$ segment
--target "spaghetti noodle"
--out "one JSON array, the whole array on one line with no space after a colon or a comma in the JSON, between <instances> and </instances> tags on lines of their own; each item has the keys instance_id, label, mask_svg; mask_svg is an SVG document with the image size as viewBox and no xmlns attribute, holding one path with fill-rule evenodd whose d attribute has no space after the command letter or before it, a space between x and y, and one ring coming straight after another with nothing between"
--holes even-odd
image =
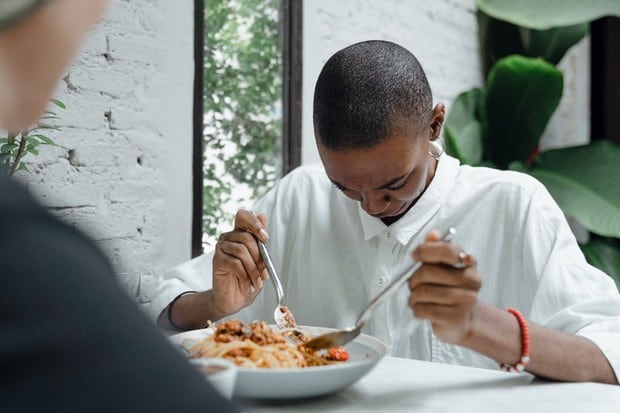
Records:
<instances>
[{"instance_id":1,"label":"spaghetti noodle","mask_svg":"<svg viewBox=\"0 0 620 413\"><path fill-rule=\"evenodd\" d=\"M209 323L214 333L194 344L184 347L188 350L190 358L198 358L219 357L231 360L240 367L251 368L299 368L324 365L342 362L348 360L348 353L342 348L336 348L321 352L313 351L304 347L302 342L307 341L307 337L293 329L280 331L275 331L268 326L266 322L253 321L248 326L239 320L230 320L215 326ZM294 340L300 344L293 344Z\"/></svg>"}]
</instances>

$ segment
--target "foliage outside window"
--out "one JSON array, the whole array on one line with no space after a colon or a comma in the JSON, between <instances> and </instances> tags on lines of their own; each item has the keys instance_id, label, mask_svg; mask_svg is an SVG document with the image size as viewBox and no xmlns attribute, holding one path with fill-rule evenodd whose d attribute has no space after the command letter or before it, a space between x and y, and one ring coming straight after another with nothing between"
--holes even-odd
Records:
<instances>
[{"instance_id":1,"label":"foliage outside window","mask_svg":"<svg viewBox=\"0 0 620 413\"><path fill-rule=\"evenodd\" d=\"M282 47L280 37L280 0L205 0L204 98L204 141L203 242L212 245L218 234L230 228L235 212L241 207L249 207L255 199L264 193L281 175L281 143Z\"/></svg>"}]
</instances>

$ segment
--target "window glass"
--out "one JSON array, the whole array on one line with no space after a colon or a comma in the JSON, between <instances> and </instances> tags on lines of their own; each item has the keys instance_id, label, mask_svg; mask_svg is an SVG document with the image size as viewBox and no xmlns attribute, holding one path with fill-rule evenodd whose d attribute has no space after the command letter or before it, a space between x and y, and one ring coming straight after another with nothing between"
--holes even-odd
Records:
<instances>
[{"instance_id":1,"label":"window glass","mask_svg":"<svg viewBox=\"0 0 620 413\"><path fill-rule=\"evenodd\" d=\"M242 207L248 207L280 177L282 172L282 79L281 0L205 0L204 53L204 139L203 244L207 247L214 244L218 235L231 228L235 212Z\"/></svg>"}]
</instances>

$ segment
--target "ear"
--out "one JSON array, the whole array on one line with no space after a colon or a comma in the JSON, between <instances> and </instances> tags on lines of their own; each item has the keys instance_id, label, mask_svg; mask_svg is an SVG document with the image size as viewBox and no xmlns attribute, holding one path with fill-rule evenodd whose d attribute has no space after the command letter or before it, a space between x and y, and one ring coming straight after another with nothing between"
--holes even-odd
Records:
<instances>
[{"instance_id":1,"label":"ear","mask_svg":"<svg viewBox=\"0 0 620 413\"><path fill-rule=\"evenodd\" d=\"M442 103L438 103L433 110L433 112L430 124L431 130L431 140L434 140L438 138L440 134L441 128L445 119L445 105Z\"/></svg>"}]
</instances>

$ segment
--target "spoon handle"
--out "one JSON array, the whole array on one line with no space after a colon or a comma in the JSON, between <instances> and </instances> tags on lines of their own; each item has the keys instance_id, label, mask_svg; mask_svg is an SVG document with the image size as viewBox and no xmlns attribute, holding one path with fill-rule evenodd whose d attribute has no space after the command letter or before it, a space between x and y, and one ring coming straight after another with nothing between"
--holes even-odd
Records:
<instances>
[{"instance_id":1,"label":"spoon handle","mask_svg":"<svg viewBox=\"0 0 620 413\"><path fill-rule=\"evenodd\" d=\"M414 262L413 264L397 276L389 286L374 297L360 315L356 323L356 327L366 322L370 317L370 313L388 296L394 292L405 282L409 279L412 273L416 271L424 263L418 262ZM441 238L442 241L446 242L450 242L456 233L455 229L451 227L445 232Z\"/></svg>"}]
</instances>

